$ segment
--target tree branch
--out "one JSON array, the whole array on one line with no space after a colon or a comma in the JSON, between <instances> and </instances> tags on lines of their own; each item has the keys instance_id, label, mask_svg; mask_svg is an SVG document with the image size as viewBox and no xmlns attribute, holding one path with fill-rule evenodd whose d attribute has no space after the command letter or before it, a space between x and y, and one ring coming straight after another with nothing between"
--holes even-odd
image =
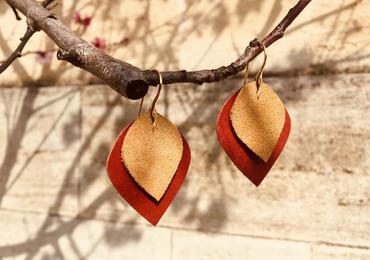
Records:
<instances>
[{"instance_id":1,"label":"tree branch","mask_svg":"<svg viewBox=\"0 0 370 260\"><path fill-rule=\"evenodd\" d=\"M154 71L141 69L123 61L114 58L106 54L101 50L93 46L82 39L58 20L50 18L49 12L33 0L5 0L11 5L27 16L27 18L31 20L53 40L60 49L57 55L58 59L67 61L78 67L87 71L98 77L123 96L133 99L138 99L142 97L147 93L149 84L155 86L159 81L158 76ZM244 69L248 63L261 53L262 49L255 39L249 45L241 56L234 62L229 65L210 70L186 71L187 70L161 72L164 84L180 83L189 82L197 84L216 82L236 74ZM285 31L303 10L312 0L299 0L283 19L261 42L267 47L279 39L283 37Z\"/></svg>"}]
</instances>

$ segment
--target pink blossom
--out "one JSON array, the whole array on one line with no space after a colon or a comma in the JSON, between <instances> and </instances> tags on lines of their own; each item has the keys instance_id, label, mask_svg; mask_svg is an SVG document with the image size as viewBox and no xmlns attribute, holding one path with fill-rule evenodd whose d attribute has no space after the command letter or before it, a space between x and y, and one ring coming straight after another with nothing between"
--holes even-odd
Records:
<instances>
[{"instance_id":1,"label":"pink blossom","mask_svg":"<svg viewBox=\"0 0 370 260\"><path fill-rule=\"evenodd\" d=\"M103 38L99 37L95 37L93 41L91 42L94 46L103 50L105 49L107 45L106 44L106 40Z\"/></svg>"},{"instance_id":2,"label":"pink blossom","mask_svg":"<svg viewBox=\"0 0 370 260\"><path fill-rule=\"evenodd\" d=\"M50 52L41 51L37 51L36 53L36 57L35 58L38 63L45 65L45 64L49 64L51 62L52 56Z\"/></svg>"},{"instance_id":3,"label":"pink blossom","mask_svg":"<svg viewBox=\"0 0 370 260\"><path fill-rule=\"evenodd\" d=\"M77 23L81 23L82 21L81 15L80 12L77 11L74 15L73 17L73 21Z\"/></svg>"},{"instance_id":4,"label":"pink blossom","mask_svg":"<svg viewBox=\"0 0 370 260\"><path fill-rule=\"evenodd\" d=\"M88 16L82 17L81 13L77 11L74 15L73 17L73 21L78 24L83 26L84 28L85 29L90 26L92 20L92 16Z\"/></svg>"},{"instance_id":5,"label":"pink blossom","mask_svg":"<svg viewBox=\"0 0 370 260\"><path fill-rule=\"evenodd\" d=\"M92 19L92 17L85 17L82 22L84 27L87 28L89 26L90 26Z\"/></svg>"}]
</instances>

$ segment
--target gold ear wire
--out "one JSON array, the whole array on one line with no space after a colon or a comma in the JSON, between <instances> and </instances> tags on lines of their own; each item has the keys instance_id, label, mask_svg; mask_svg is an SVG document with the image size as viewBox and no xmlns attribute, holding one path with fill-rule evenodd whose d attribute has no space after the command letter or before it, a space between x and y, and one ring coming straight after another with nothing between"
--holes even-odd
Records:
<instances>
[{"instance_id":1,"label":"gold ear wire","mask_svg":"<svg viewBox=\"0 0 370 260\"><path fill-rule=\"evenodd\" d=\"M263 78L263 73L267 60L267 51L265 45L259 42L258 41L258 45L261 46L262 46L264 54L264 59L262 65L255 78L257 90L257 97L259 97L260 93L260 89L262 81L263 81L262 76ZM245 70L244 78L244 82L243 86L246 86L248 78L249 67L249 63L247 63Z\"/></svg>"},{"instance_id":2,"label":"gold ear wire","mask_svg":"<svg viewBox=\"0 0 370 260\"><path fill-rule=\"evenodd\" d=\"M244 80L243 88L245 86L246 86L248 78L249 68L249 62L248 62L245 69Z\"/></svg>"},{"instance_id":3,"label":"gold ear wire","mask_svg":"<svg viewBox=\"0 0 370 260\"><path fill-rule=\"evenodd\" d=\"M155 125L157 117L155 108L160 95L161 90L163 85L163 80L162 76L160 72L156 70L153 70L158 74L159 80L159 81L157 93L151 105L149 110L152 122L153 127L155 127Z\"/></svg>"},{"instance_id":4,"label":"gold ear wire","mask_svg":"<svg viewBox=\"0 0 370 260\"><path fill-rule=\"evenodd\" d=\"M144 101L145 96L144 95L141 99L140 104L138 115L137 117L139 117L141 114L142 109Z\"/></svg>"},{"instance_id":5,"label":"gold ear wire","mask_svg":"<svg viewBox=\"0 0 370 260\"><path fill-rule=\"evenodd\" d=\"M260 93L260 89L262 81L263 81L262 76L263 78L263 73L266 63L268 55L267 56L267 51L265 45L259 42L258 44L263 47L264 57L263 63L259 71L256 76L255 81L256 81L257 93L257 97L259 97Z\"/></svg>"}]
</instances>

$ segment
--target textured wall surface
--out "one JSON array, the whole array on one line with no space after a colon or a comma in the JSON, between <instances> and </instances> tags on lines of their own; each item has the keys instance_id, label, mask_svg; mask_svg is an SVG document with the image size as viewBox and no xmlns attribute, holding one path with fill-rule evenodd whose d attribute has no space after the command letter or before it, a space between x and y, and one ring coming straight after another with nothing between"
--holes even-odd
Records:
<instances>
[{"instance_id":1,"label":"textured wall surface","mask_svg":"<svg viewBox=\"0 0 370 260\"><path fill-rule=\"evenodd\" d=\"M353 74L340 76L318 76L266 78L286 104L292 118L291 136L281 157L261 186L257 189L231 164L218 144L215 132L215 125L218 112L228 95L241 84L241 80L231 80L226 83L214 84L199 88L188 85L166 87L158 108L179 126L191 146L193 158L188 176L176 199L157 227L153 228L125 203L119 197L111 185L105 170L105 162L110 148L119 132L137 114L138 102L126 101L105 86L29 88L0 89L0 139L2 143L0 150L1 205L0 214L0 255L4 257L26 257L40 259L129 259L133 258L148 259L364 259L370 259L370 131L370 74Z\"/></svg>"},{"instance_id":2,"label":"textured wall surface","mask_svg":"<svg viewBox=\"0 0 370 260\"><path fill-rule=\"evenodd\" d=\"M110 183L105 168L106 158L120 130L136 117L140 103L123 99L105 85L89 85L97 81L93 77L52 57L49 63L41 64L38 55L30 54L17 61L0 78L0 259L175 259L239 260L244 259L370 259L370 51L369 0L313 1L291 27L284 38L270 47L266 80L283 100L292 118L291 135L281 157L258 189L247 180L228 159L218 143L215 131L217 117L223 103L243 83L241 78L230 79L220 83L197 86L187 84L165 86L159 101L158 110L176 124L187 139L192 151L192 160L189 172L182 188L157 227L152 227L120 198ZM254 36L263 36L275 25L296 0L273 1L235 0L226 1L188 0L120 1L102 0L60 1L55 13L67 24L80 32L88 42L98 36L106 38L110 54L144 68L173 69L211 68L227 64L237 57ZM1 25L0 38L0 60L10 52L25 29L25 22L17 22L3 0L0 4L0 21ZM39 32L26 47L26 51L54 49L54 45ZM94 18L85 32L71 19L76 11ZM146 110L154 94L152 89L145 103ZM252 63L254 70L259 64L259 60Z\"/></svg>"}]
</instances>

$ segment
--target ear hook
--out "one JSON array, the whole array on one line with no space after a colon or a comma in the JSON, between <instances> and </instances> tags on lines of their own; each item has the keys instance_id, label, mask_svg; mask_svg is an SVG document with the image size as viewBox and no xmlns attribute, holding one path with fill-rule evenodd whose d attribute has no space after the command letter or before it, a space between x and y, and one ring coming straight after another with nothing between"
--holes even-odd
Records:
<instances>
[{"instance_id":1,"label":"ear hook","mask_svg":"<svg viewBox=\"0 0 370 260\"><path fill-rule=\"evenodd\" d=\"M160 95L161 90L163 85L163 79L161 73L157 70L152 70L154 71L158 74L159 80L158 88L157 93L151 105L149 110L152 122L153 127L155 127L155 125L157 117L155 108Z\"/></svg>"},{"instance_id":2,"label":"ear hook","mask_svg":"<svg viewBox=\"0 0 370 260\"><path fill-rule=\"evenodd\" d=\"M144 95L141 99L140 104L138 115L137 117L139 117L141 114L142 109L144 101L145 96Z\"/></svg>"},{"instance_id":3,"label":"ear hook","mask_svg":"<svg viewBox=\"0 0 370 260\"><path fill-rule=\"evenodd\" d=\"M245 69L244 80L243 88L245 86L246 86L248 78L249 66L249 62L248 62Z\"/></svg>"},{"instance_id":4,"label":"ear hook","mask_svg":"<svg viewBox=\"0 0 370 260\"><path fill-rule=\"evenodd\" d=\"M257 90L257 97L259 97L260 93L260 88L262 81L263 72L266 64L267 58L267 51L265 45L259 42L256 43L260 46L262 46L264 54L264 60L262 65L260 69L255 78ZM249 67L249 63L248 62L245 69L244 82L243 86L247 85Z\"/></svg>"},{"instance_id":5,"label":"ear hook","mask_svg":"<svg viewBox=\"0 0 370 260\"><path fill-rule=\"evenodd\" d=\"M263 63L258 73L257 74L255 79L257 88L257 97L261 96L260 95L260 89L262 81L263 73L266 64L267 58L267 51L265 45L259 42L258 41L258 45L262 46L263 47L264 57Z\"/></svg>"}]
</instances>

